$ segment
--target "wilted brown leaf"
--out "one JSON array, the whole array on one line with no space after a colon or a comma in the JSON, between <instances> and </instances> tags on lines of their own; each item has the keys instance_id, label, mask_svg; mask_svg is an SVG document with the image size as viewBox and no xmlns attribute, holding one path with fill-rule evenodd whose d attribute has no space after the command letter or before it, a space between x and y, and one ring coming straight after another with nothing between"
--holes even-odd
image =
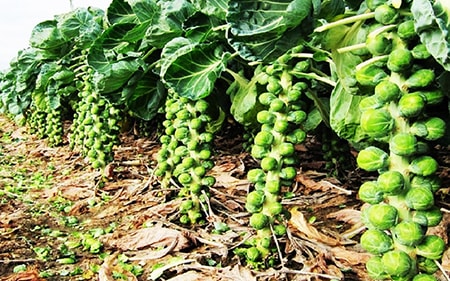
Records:
<instances>
[{"instance_id":1,"label":"wilted brown leaf","mask_svg":"<svg viewBox=\"0 0 450 281\"><path fill-rule=\"evenodd\" d=\"M155 226L153 227L145 228L121 233L122 236L117 238L110 236L103 242L108 245L125 251L140 250L149 247L157 248L164 247L170 247L172 243L177 243L172 247L175 252L191 246L194 242L191 238L184 234L180 231L160 226Z\"/></svg>"},{"instance_id":2,"label":"wilted brown leaf","mask_svg":"<svg viewBox=\"0 0 450 281\"><path fill-rule=\"evenodd\" d=\"M45 281L45 279L40 277L39 278L39 273L37 270L33 269L13 274L9 276L0 278L0 281Z\"/></svg>"},{"instance_id":3,"label":"wilted brown leaf","mask_svg":"<svg viewBox=\"0 0 450 281\"><path fill-rule=\"evenodd\" d=\"M103 263L100 268L98 274L98 280L101 281L113 281L117 280L113 277L113 272L116 272L126 276L128 281L137 281L137 277L130 272L125 270L120 266L116 264L118 252L114 254L109 256L105 258Z\"/></svg>"},{"instance_id":4,"label":"wilted brown leaf","mask_svg":"<svg viewBox=\"0 0 450 281\"><path fill-rule=\"evenodd\" d=\"M301 212L297 208L293 208L289 211L291 212L291 217L288 223L290 229L293 233L310 240L312 240L326 244L326 245L335 246L340 244L340 241L337 239L326 235L320 232L313 226L309 223Z\"/></svg>"}]
</instances>

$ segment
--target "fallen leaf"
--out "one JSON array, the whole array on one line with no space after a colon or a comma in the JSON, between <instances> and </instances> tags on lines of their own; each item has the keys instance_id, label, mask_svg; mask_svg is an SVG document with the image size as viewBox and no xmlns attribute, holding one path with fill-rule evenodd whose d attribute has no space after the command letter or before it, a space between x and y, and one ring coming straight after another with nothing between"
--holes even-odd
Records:
<instances>
[{"instance_id":1,"label":"fallen leaf","mask_svg":"<svg viewBox=\"0 0 450 281\"><path fill-rule=\"evenodd\" d=\"M289 227L292 232L304 237L304 238L312 240L326 244L326 245L335 246L340 244L340 241L337 239L326 235L320 232L313 226L308 222L304 216L298 209L294 207L290 210L291 214L291 219L287 222Z\"/></svg>"},{"instance_id":2,"label":"fallen leaf","mask_svg":"<svg viewBox=\"0 0 450 281\"><path fill-rule=\"evenodd\" d=\"M167 280L168 281L188 281L186 280L193 281L210 281L211 279L211 277L209 276L205 276L204 274L194 271L189 271Z\"/></svg>"},{"instance_id":3,"label":"fallen leaf","mask_svg":"<svg viewBox=\"0 0 450 281\"><path fill-rule=\"evenodd\" d=\"M23 272L13 274L9 276L2 278L0 278L0 281L45 281L45 279L40 277L39 278L39 273L37 270L33 269L32 270L28 270Z\"/></svg>"},{"instance_id":4,"label":"fallen leaf","mask_svg":"<svg viewBox=\"0 0 450 281\"><path fill-rule=\"evenodd\" d=\"M243 281L255 281L257 280L250 269L241 265L236 265L232 267L233 268L229 267L223 268L220 272L220 279L218 280L222 280Z\"/></svg>"},{"instance_id":5,"label":"fallen leaf","mask_svg":"<svg viewBox=\"0 0 450 281\"><path fill-rule=\"evenodd\" d=\"M140 250L149 247L159 248L162 247L169 247L175 241L176 244L173 248L174 251L178 251L190 247L193 243L192 239L185 235L180 231L159 226L152 227L129 231L121 234L122 236L118 238L109 237L103 242L111 247L115 247L124 251Z\"/></svg>"},{"instance_id":6,"label":"fallen leaf","mask_svg":"<svg viewBox=\"0 0 450 281\"><path fill-rule=\"evenodd\" d=\"M125 270L120 266L114 263L117 261L117 257L119 253L118 252L116 253L106 257L98 272L98 280L101 281L114 281L117 279L113 277L113 272L119 273L125 276L126 276L128 281L137 281L137 279L135 275L134 275L130 272Z\"/></svg>"}]
</instances>

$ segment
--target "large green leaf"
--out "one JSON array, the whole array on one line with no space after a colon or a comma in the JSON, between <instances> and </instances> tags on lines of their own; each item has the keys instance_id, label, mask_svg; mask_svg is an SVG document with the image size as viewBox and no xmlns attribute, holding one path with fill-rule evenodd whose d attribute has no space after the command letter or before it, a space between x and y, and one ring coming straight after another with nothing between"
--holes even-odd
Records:
<instances>
[{"instance_id":1,"label":"large green leaf","mask_svg":"<svg viewBox=\"0 0 450 281\"><path fill-rule=\"evenodd\" d=\"M414 0L411 7L411 11L413 15L415 28L419 35L422 43L426 46L431 55L448 71L450 71L450 4L448 0L442 0L434 1L434 5L430 0Z\"/></svg>"},{"instance_id":2,"label":"large green leaf","mask_svg":"<svg viewBox=\"0 0 450 281\"><path fill-rule=\"evenodd\" d=\"M141 63L137 60L122 60L114 62L110 64L108 69L101 72L95 72L94 75L93 82L100 93L104 94L113 93L122 88L140 67Z\"/></svg>"},{"instance_id":3,"label":"large green leaf","mask_svg":"<svg viewBox=\"0 0 450 281\"><path fill-rule=\"evenodd\" d=\"M70 12L57 16L57 27L60 31L62 35L67 41L72 40L72 43L78 45L81 49L85 49L92 44L92 43L101 33L103 29L102 24L101 26L103 13L101 9L87 8L78 8Z\"/></svg>"},{"instance_id":4,"label":"large green leaf","mask_svg":"<svg viewBox=\"0 0 450 281\"><path fill-rule=\"evenodd\" d=\"M167 93L165 88L158 76L150 72L146 73L139 71L135 73L135 74L128 85L122 90L122 98L129 111L134 115L144 120L151 120L158 112L164 102Z\"/></svg>"},{"instance_id":5,"label":"large green leaf","mask_svg":"<svg viewBox=\"0 0 450 281\"><path fill-rule=\"evenodd\" d=\"M214 16L223 20L225 20L227 14L228 8L228 0L195 0L197 1L193 1L193 5L197 8L196 9L209 16Z\"/></svg>"},{"instance_id":6,"label":"large green leaf","mask_svg":"<svg viewBox=\"0 0 450 281\"><path fill-rule=\"evenodd\" d=\"M310 0L281 0L271 1L259 0L255 1L247 0L230 0L229 5L227 19L231 26L230 32L234 36L251 36L265 34L274 32L280 34L291 28L298 26L305 18L309 16L311 12L312 4Z\"/></svg>"},{"instance_id":7,"label":"large green leaf","mask_svg":"<svg viewBox=\"0 0 450 281\"><path fill-rule=\"evenodd\" d=\"M216 81L226 67L226 63L231 55L223 50L222 46L218 44L202 44L182 38L176 38L168 43L164 49L162 55L160 75L166 85L180 95L195 100L207 97L214 90L214 86Z\"/></svg>"},{"instance_id":8,"label":"large green leaf","mask_svg":"<svg viewBox=\"0 0 450 281\"><path fill-rule=\"evenodd\" d=\"M107 9L107 19L110 25L112 25L122 23L139 23L138 19L136 15L133 11L131 7L127 2L128 1L120 0L113 0L112 2Z\"/></svg>"},{"instance_id":9,"label":"large green leaf","mask_svg":"<svg viewBox=\"0 0 450 281\"><path fill-rule=\"evenodd\" d=\"M48 20L40 23L35 26L32 31L30 39L30 44L32 47L47 50L52 52L61 54L64 53L67 47L67 41L62 35L60 31L57 26L57 20Z\"/></svg>"},{"instance_id":10,"label":"large green leaf","mask_svg":"<svg viewBox=\"0 0 450 281\"><path fill-rule=\"evenodd\" d=\"M254 61L271 61L302 41L311 31L312 22L305 23L310 20L312 13L312 4L311 0L291 0L265 1L261 0L257 1L246 1L230 0L229 5L227 18L230 28L227 36L230 44L244 59Z\"/></svg>"}]
</instances>

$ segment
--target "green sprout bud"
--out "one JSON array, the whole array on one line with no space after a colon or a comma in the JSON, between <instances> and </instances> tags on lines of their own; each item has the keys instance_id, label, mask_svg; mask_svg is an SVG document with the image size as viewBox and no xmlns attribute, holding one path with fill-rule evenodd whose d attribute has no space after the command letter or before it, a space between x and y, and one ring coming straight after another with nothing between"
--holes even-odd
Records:
<instances>
[{"instance_id":1,"label":"green sprout bud","mask_svg":"<svg viewBox=\"0 0 450 281\"><path fill-rule=\"evenodd\" d=\"M195 108L198 112L202 113L206 113L208 111L209 107L209 103L207 101L200 99L201 100L197 100L195 104Z\"/></svg>"},{"instance_id":2,"label":"green sprout bud","mask_svg":"<svg viewBox=\"0 0 450 281\"><path fill-rule=\"evenodd\" d=\"M261 146L266 147L270 146L273 142L274 138L271 132L267 131L262 131L258 132L254 139L254 143L257 145Z\"/></svg>"},{"instance_id":3,"label":"green sprout bud","mask_svg":"<svg viewBox=\"0 0 450 281\"><path fill-rule=\"evenodd\" d=\"M397 28L397 33L401 39L408 40L413 38L417 36L417 34L414 27L414 21L412 20L408 20L399 24Z\"/></svg>"},{"instance_id":4,"label":"green sprout bud","mask_svg":"<svg viewBox=\"0 0 450 281\"><path fill-rule=\"evenodd\" d=\"M255 213L251 215L249 223L254 229L259 230L265 228L269 223L269 217L266 215L262 213Z\"/></svg>"},{"instance_id":5,"label":"green sprout bud","mask_svg":"<svg viewBox=\"0 0 450 281\"><path fill-rule=\"evenodd\" d=\"M409 118L413 117L417 117L423 110L425 107L425 101L423 97L419 93L415 92L415 93L406 94L401 97L398 103L398 108L400 112L401 116L407 117Z\"/></svg>"},{"instance_id":6,"label":"green sprout bud","mask_svg":"<svg viewBox=\"0 0 450 281\"><path fill-rule=\"evenodd\" d=\"M426 156L420 156L416 158L411 162L409 166L409 170L413 173L417 175L424 176L428 176L433 175L437 171L439 166L437 162L433 157L424 155Z\"/></svg>"},{"instance_id":7,"label":"green sprout bud","mask_svg":"<svg viewBox=\"0 0 450 281\"><path fill-rule=\"evenodd\" d=\"M377 229L382 230L386 230L392 227L397 224L398 214L397 209L391 205L385 204L377 204L369 207L367 211L367 216L369 223Z\"/></svg>"},{"instance_id":8,"label":"green sprout bud","mask_svg":"<svg viewBox=\"0 0 450 281\"><path fill-rule=\"evenodd\" d=\"M402 192L404 185L404 178L403 174L397 171L391 170L389 170L379 175L377 182L378 189L383 193L390 195L396 195Z\"/></svg>"},{"instance_id":9,"label":"green sprout bud","mask_svg":"<svg viewBox=\"0 0 450 281\"><path fill-rule=\"evenodd\" d=\"M393 228L393 232L394 240L399 243L406 246L415 246L419 244L423 239L425 233L423 227L419 224L415 222L409 221L402 221Z\"/></svg>"},{"instance_id":10,"label":"green sprout bud","mask_svg":"<svg viewBox=\"0 0 450 281\"><path fill-rule=\"evenodd\" d=\"M194 204L192 200L186 200L182 202L181 201L180 208L181 213L185 213L191 209L193 208Z\"/></svg>"},{"instance_id":11,"label":"green sprout bud","mask_svg":"<svg viewBox=\"0 0 450 281\"><path fill-rule=\"evenodd\" d=\"M254 261L252 262L258 261L261 257L261 255L259 251L256 247L251 247L246 250L246 256L249 261Z\"/></svg>"},{"instance_id":12,"label":"green sprout bud","mask_svg":"<svg viewBox=\"0 0 450 281\"><path fill-rule=\"evenodd\" d=\"M390 53L388 57L387 65L388 69L394 72L400 72L405 70L410 67L411 64L413 60L412 54L411 53L408 49L404 48L397 48Z\"/></svg>"},{"instance_id":13,"label":"green sprout bud","mask_svg":"<svg viewBox=\"0 0 450 281\"><path fill-rule=\"evenodd\" d=\"M439 190L441 186L441 179L436 175L429 176L425 177L415 175L411 180L410 184L411 188L422 187L426 187L430 189L433 193Z\"/></svg>"},{"instance_id":14,"label":"green sprout bud","mask_svg":"<svg viewBox=\"0 0 450 281\"><path fill-rule=\"evenodd\" d=\"M192 178L190 174L186 173L183 173L178 176L178 180L181 184L185 185L189 184L192 180Z\"/></svg>"},{"instance_id":15,"label":"green sprout bud","mask_svg":"<svg viewBox=\"0 0 450 281\"><path fill-rule=\"evenodd\" d=\"M281 143L278 148L278 153L279 151L280 155L285 157L288 156L292 156L295 152L295 148L293 144L288 142L284 142L286 143Z\"/></svg>"},{"instance_id":16,"label":"green sprout bud","mask_svg":"<svg viewBox=\"0 0 450 281\"><path fill-rule=\"evenodd\" d=\"M398 86L394 83L388 80L383 80L375 86L374 90L374 94L377 99L382 103L386 103L397 100L400 96L400 90Z\"/></svg>"},{"instance_id":17,"label":"green sprout bud","mask_svg":"<svg viewBox=\"0 0 450 281\"><path fill-rule=\"evenodd\" d=\"M290 133L286 136L286 140L289 142L290 142L295 145L296 144L298 144L303 143L306 138L306 132L301 129L296 129Z\"/></svg>"},{"instance_id":18,"label":"green sprout bud","mask_svg":"<svg viewBox=\"0 0 450 281\"><path fill-rule=\"evenodd\" d=\"M277 169L278 166L278 162L275 158L271 157L266 157L262 159L260 164L262 169L265 171L269 171Z\"/></svg>"},{"instance_id":19,"label":"green sprout bud","mask_svg":"<svg viewBox=\"0 0 450 281\"><path fill-rule=\"evenodd\" d=\"M367 229L361 236L360 241L361 247L369 253L377 255L382 254L393 249L393 241L391 237L384 232L380 230L374 229Z\"/></svg>"},{"instance_id":20,"label":"green sprout bud","mask_svg":"<svg viewBox=\"0 0 450 281\"><path fill-rule=\"evenodd\" d=\"M433 275L421 273L422 274L418 274L413 277L412 281L438 281Z\"/></svg>"},{"instance_id":21,"label":"green sprout bud","mask_svg":"<svg viewBox=\"0 0 450 281\"><path fill-rule=\"evenodd\" d=\"M376 56L386 54L390 52L392 48L392 41L382 34L379 34L375 36L368 36L366 40L366 47L371 54Z\"/></svg>"},{"instance_id":22,"label":"green sprout bud","mask_svg":"<svg viewBox=\"0 0 450 281\"><path fill-rule=\"evenodd\" d=\"M263 146L255 144L255 145L252 146L251 151L251 155L257 159L261 159L267 156L269 152L268 146L267 145Z\"/></svg>"},{"instance_id":23,"label":"green sprout bud","mask_svg":"<svg viewBox=\"0 0 450 281\"><path fill-rule=\"evenodd\" d=\"M282 87L278 78L274 77L269 77L268 82L268 83L266 86L267 91L274 94L278 94L282 89Z\"/></svg>"},{"instance_id":24,"label":"green sprout bud","mask_svg":"<svg viewBox=\"0 0 450 281\"><path fill-rule=\"evenodd\" d=\"M281 187L281 182L278 180L269 180L267 181L266 182L265 187L268 192L272 194L279 194Z\"/></svg>"},{"instance_id":25,"label":"green sprout bud","mask_svg":"<svg viewBox=\"0 0 450 281\"><path fill-rule=\"evenodd\" d=\"M425 217L427 222L426 226L429 227L437 226L441 221L443 217L443 215L439 208L437 207L432 207L432 208L425 210L420 210L415 212L415 215L422 216L424 216Z\"/></svg>"},{"instance_id":26,"label":"green sprout bud","mask_svg":"<svg viewBox=\"0 0 450 281\"><path fill-rule=\"evenodd\" d=\"M261 169L251 169L253 170L249 170L247 174L247 178L251 183L264 182L266 177L266 176L265 172Z\"/></svg>"},{"instance_id":27,"label":"green sprout bud","mask_svg":"<svg viewBox=\"0 0 450 281\"><path fill-rule=\"evenodd\" d=\"M383 262L381 257L379 256L372 256L366 263L366 267L368 275L373 279L376 280L383 280L389 278L389 276L384 270Z\"/></svg>"},{"instance_id":28,"label":"green sprout bud","mask_svg":"<svg viewBox=\"0 0 450 281\"><path fill-rule=\"evenodd\" d=\"M405 197L405 201L407 206L412 209L419 210L426 210L434 206L434 196L430 189L426 187L417 187L415 188L410 188L407 193Z\"/></svg>"},{"instance_id":29,"label":"green sprout bud","mask_svg":"<svg viewBox=\"0 0 450 281\"><path fill-rule=\"evenodd\" d=\"M285 235L287 232L287 230L285 226L280 224L276 224L275 226L274 224L273 230L275 234L275 235L279 237Z\"/></svg>"},{"instance_id":30,"label":"green sprout bud","mask_svg":"<svg viewBox=\"0 0 450 281\"><path fill-rule=\"evenodd\" d=\"M276 118L275 114L272 113L266 110L261 110L263 111L258 112L257 117L257 121L262 124L272 124L274 123Z\"/></svg>"},{"instance_id":31,"label":"green sprout bud","mask_svg":"<svg viewBox=\"0 0 450 281\"><path fill-rule=\"evenodd\" d=\"M278 98L274 98L270 104L269 110L272 112L282 112L286 107L286 106L285 102Z\"/></svg>"},{"instance_id":32,"label":"green sprout bud","mask_svg":"<svg viewBox=\"0 0 450 281\"><path fill-rule=\"evenodd\" d=\"M412 134L406 133L398 133L391 138L389 142L389 148L392 153L402 156L411 156L415 154L417 150L417 141L416 137Z\"/></svg>"},{"instance_id":33,"label":"green sprout bud","mask_svg":"<svg viewBox=\"0 0 450 281\"><path fill-rule=\"evenodd\" d=\"M289 126L289 122L286 120L277 119L274 124L273 129L277 132L282 133L282 134L288 130Z\"/></svg>"},{"instance_id":34,"label":"green sprout bud","mask_svg":"<svg viewBox=\"0 0 450 281\"><path fill-rule=\"evenodd\" d=\"M433 82L435 78L435 74L433 70L429 69L419 69L410 76L405 82L403 88L408 89L424 88L430 86Z\"/></svg>"},{"instance_id":35,"label":"green sprout bud","mask_svg":"<svg viewBox=\"0 0 450 281\"><path fill-rule=\"evenodd\" d=\"M359 167L367 171L376 171L381 169L385 169L389 163L389 155L384 151L374 146L369 146L359 152L356 160Z\"/></svg>"},{"instance_id":36,"label":"green sprout bud","mask_svg":"<svg viewBox=\"0 0 450 281\"><path fill-rule=\"evenodd\" d=\"M430 58L431 55L427 49L426 45L424 44L417 44L416 47L415 45L411 51L414 59L426 59Z\"/></svg>"},{"instance_id":37,"label":"green sprout bud","mask_svg":"<svg viewBox=\"0 0 450 281\"><path fill-rule=\"evenodd\" d=\"M292 180L296 177L297 173L296 169L293 167L284 167L286 168L282 168L280 172L280 178L284 179L285 180Z\"/></svg>"},{"instance_id":38,"label":"green sprout bud","mask_svg":"<svg viewBox=\"0 0 450 281\"><path fill-rule=\"evenodd\" d=\"M384 196L383 192L381 192L376 181L366 181L361 185L359 189L358 194L359 199L367 203L372 204L377 204L383 201L384 197Z\"/></svg>"},{"instance_id":39,"label":"green sprout bud","mask_svg":"<svg viewBox=\"0 0 450 281\"><path fill-rule=\"evenodd\" d=\"M265 211L267 211L269 215L273 217L278 215L282 213L283 209L282 204L279 202L272 202L266 206L264 207Z\"/></svg>"},{"instance_id":40,"label":"green sprout bud","mask_svg":"<svg viewBox=\"0 0 450 281\"><path fill-rule=\"evenodd\" d=\"M261 94L258 99L259 99L259 102L263 105L269 106L273 100L277 98L275 95L269 92L267 92L262 94Z\"/></svg>"},{"instance_id":41,"label":"green sprout bud","mask_svg":"<svg viewBox=\"0 0 450 281\"><path fill-rule=\"evenodd\" d=\"M437 264L436 265L435 260L430 259L423 257L419 255L418 257L417 255L417 263L419 271L424 273L427 274L432 274L439 270L439 268Z\"/></svg>"},{"instance_id":42,"label":"green sprout bud","mask_svg":"<svg viewBox=\"0 0 450 281\"><path fill-rule=\"evenodd\" d=\"M427 135L423 137L428 141L432 141L437 140L441 138L445 135L446 131L446 124L444 120L438 117L431 117L426 120L424 124L427 130Z\"/></svg>"},{"instance_id":43,"label":"green sprout bud","mask_svg":"<svg viewBox=\"0 0 450 281\"><path fill-rule=\"evenodd\" d=\"M176 113L176 117L181 120L189 120L191 118L191 114L187 109L183 109L181 110Z\"/></svg>"},{"instance_id":44,"label":"green sprout bud","mask_svg":"<svg viewBox=\"0 0 450 281\"><path fill-rule=\"evenodd\" d=\"M391 131L394 125L394 121L391 115L387 110L383 109L369 109L363 112L362 112L360 120L362 130L370 136L375 138L387 136Z\"/></svg>"},{"instance_id":45,"label":"green sprout bud","mask_svg":"<svg viewBox=\"0 0 450 281\"><path fill-rule=\"evenodd\" d=\"M375 14L375 20L380 23L384 25L386 25L394 23L398 17L398 12L392 7L386 4L384 4L375 8L374 12Z\"/></svg>"},{"instance_id":46,"label":"green sprout bud","mask_svg":"<svg viewBox=\"0 0 450 281\"><path fill-rule=\"evenodd\" d=\"M385 104L375 97L375 95L370 95L372 96L367 96L362 99L361 100L358 107L359 107L359 110L363 112L369 109L378 109L382 107Z\"/></svg>"},{"instance_id":47,"label":"green sprout bud","mask_svg":"<svg viewBox=\"0 0 450 281\"><path fill-rule=\"evenodd\" d=\"M246 203L254 206L258 207L258 208L262 206L265 200L265 196L263 191L257 190L256 190L249 193L248 194L246 198Z\"/></svg>"},{"instance_id":48,"label":"green sprout bud","mask_svg":"<svg viewBox=\"0 0 450 281\"><path fill-rule=\"evenodd\" d=\"M375 86L380 82L388 77L388 76L384 70L384 69L376 65L372 64L365 66L358 69L357 70L355 74L355 79L356 77L357 82L364 86Z\"/></svg>"},{"instance_id":49,"label":"green sprout bud","mask_svg":"<svg viewBox=\"0 0 450 281\"><path fill-rule=\"evenodd\" d=\"M426 235L422 242L418 245L416 247L416 252L417 254L426 258L436 260L441 258L446 248L446 244L442 238L436 235Z\"/></svg>"},{"instance_id":50,"label":"green sprout bud","mask_svg":"<svg viewBox=\"0 0 450 281\"><path fill-rule=\"evenodd\" d=\"M409 255L402 251L398 250L395 250L384 253L381 259L383 265L383 268L386 273L392 277L403 277L409 274L413 269L413 261Z\"/></svg>"},{"instance_id":51,"label":"green sprout bud","mask_svg":"<svg viewBox=\"0 0 450 281\"><path fill-rule=\"evenodd\" d=\"M287 119L288 121L293 123L297 125L302 123L303 122L307 119L307 115L305 111L299 110L293 110L295 111L290 111L286 114L288 114Z\"/></svg>"},{"instance_id":52,"label":"green sprout bud","mask_svg":"<svg viewBox=\"0 0 450 281\"><path fill-rule=\"evenodd\" d=\"M425 100L427 105L435 105L440 104L443 100L445 96L445 95L442 90L438 89L434 90L424 91L420 91L419 93Z\"/></svg>"}]
</instances>

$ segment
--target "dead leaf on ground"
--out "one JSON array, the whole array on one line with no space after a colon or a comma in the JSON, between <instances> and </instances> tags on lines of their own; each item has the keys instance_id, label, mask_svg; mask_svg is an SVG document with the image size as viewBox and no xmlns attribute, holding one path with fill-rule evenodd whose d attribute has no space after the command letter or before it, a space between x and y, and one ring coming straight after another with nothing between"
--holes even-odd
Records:
<instances>
[{"instance_id":1,"label":"dead leaf on ground","mask_svg":"<svg viewBox=\"0 0 450 281\"><path fill-rule=\"evenodd\" d=\"M152 227L129 231L122 232L120 237L115 237L111 236L106 238L104 242L105 244L119 249L125 251L139 250L150 247L156 248L165 247L170 247L172 243L177 243L173 246L173 251L178 251L190 247L195 242L184 233L180 231L160 226Z\"/></svg>"},{"instance_id":2,"label":"dead leaf on ground","mask_svg":"<svg viewBox=\"0 0 450 281\"><path fill-rule=\"evenodd\" d=\"M290 229L293 233L298 235L303 238L326 244L326 245L335 246L340 244L340 241L337 239L326 235L322 233L316 228L309 223L301 211L294 207L290 210L291 214L291 217L288 223Z\"/></svg>"},{"instance_id":3,"label":"dead leaf on ground","mask_svg":"<svg viewBox=\"0 0 450 281\"><path fill-rule=\"evenodd\" d=\"M32 270L28 270L23 272L17 273L14 274L9 276L0 278L0 281L45 281L45 279L40 277L39 278L39 273L37 270L33 269Z\"/></svg>"},{"instance_id":4,"label":"dead leaf on ground","mask_svg":"<svg viewBox=\"0 0 450 281\"><path fill-rule=\"evenodd\" d=\"M137 277L130 272L125 270L120 266L116 264L117 260L118 253L115 253L105 258L103 263L100 268L98 274L98 280L101 281L113 281L117 280L117 279L113 277L113 272L122 274L122 275L126 276L128 281L138 281Z\"/></svg>"}]
</instances>

